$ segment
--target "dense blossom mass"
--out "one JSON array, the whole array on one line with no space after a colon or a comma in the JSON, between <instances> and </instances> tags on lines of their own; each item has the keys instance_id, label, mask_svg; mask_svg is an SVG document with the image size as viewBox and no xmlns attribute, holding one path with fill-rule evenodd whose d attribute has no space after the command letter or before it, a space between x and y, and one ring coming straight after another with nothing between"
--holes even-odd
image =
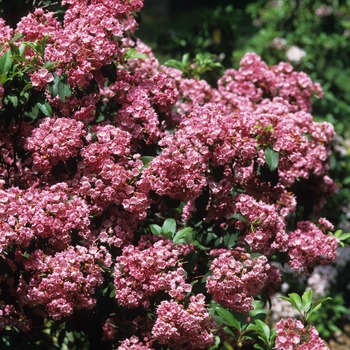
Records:
<instances>
[{"instance_id":1,"label":"dense blossom mass","mask_svg":"<svg viewBox=\"0 0 350 350\"><path fill-rule=\"evenodd\" d=\"M239 313L248 321L256 299L267 300L277 289L282 279L280 271L272 263L275 258L303 274L316 266L330 263L335 259L338 239L328 233L334 228L326 219L308 221L317 218L326 198L337 189L327 174L330 143L335 133L330 123L315 122L311 114L312 97L322 97L322 89L304 73L296 72L287 62L270 67L256 54L248 53L242 58L239 68L225 71L215 87L196 77L185 77L180 70L159 65L150 48L135 37L137 13L144 4L142 0L62 0L66 8L62 23L52 13L39 9L21 19L16 29L11 29L0 19L1 66L0 103L0 327L36 334L45 320L67 325L69 331L102 334L97 341L118 349L207 349L227 339L233 347L242 345L239 330L225 327L224 311ZM277 323L276 348L283 350L296 349L324 349L315 329L288 318Z\"/></svg>"},{"instance_id":2,"label":"dense blossom mass","mask_svg":"<svg viewBox=\"0 0 350 350\"><path fill-rule=\"evenodd\" d=\"M257 258L251 258L249 254L229 251L222 253L212 261L210 268L212 272L212 276L208 278L206 284L208 292L212 294L214 300L220 304L230 309L240 312L245 313L249 310L253 309L252 303L255 297L262 291L266 284L270 267L265 256L261 256Z\"/></svg>"}]
</instances>

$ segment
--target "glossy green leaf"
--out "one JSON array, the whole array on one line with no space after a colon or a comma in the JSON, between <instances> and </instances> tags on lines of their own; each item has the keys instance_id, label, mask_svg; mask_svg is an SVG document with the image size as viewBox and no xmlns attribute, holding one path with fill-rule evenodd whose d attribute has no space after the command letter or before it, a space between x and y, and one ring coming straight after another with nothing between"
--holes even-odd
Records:
<instances>
[{"instance_id":1,"label":"glossy green leaf","mask_svg":"<svg viewBox=\"0 0 350 350\"><path fill-rule=\"evenodd\" d=\"M10 42L9 43L9 44L12 55L20 55L19 47Z\"/></svg>"},{"instance_id":2,"label":"glossy green leaf","mask_svg":"<svg viewBox=\"0 0 350 350\"><path fill-rule=\"evenodd\" d=\"M215 341L213 346L208 349L210 350L215 350L219 348L220 342L220 337L216 335L214 337Z\"/></svg>"},{"instance_id":3,"label":"glossy green leaf","mask_svg":"<svg viewBox=\"0 0 350 350\"><path fill-rule=\"evenodd\" d=\"M17 107L18 105L18 99L17 95L13 94L8 94L7 97L7 99L11 102L14 107Z\"/></svg>"},{"instance_id":4,"label":"glossy green leaf","mask_svg":"<svg viewBox=\"0 0 350 350\"><path fill-rule=\"evenodd\" d=\"M140 157L140 160L143 162L144 166L143 168L148 168L150 165L151 160L155 159L154 158L153 156L144 156Z\"/></svg>"},{"instance_id":5,"label":"glossy green leaf","mask_svg":"<svg viewBox=\"0 0 350 350\"><path fill-rule=\"evenodd\" d=\"M342 230L338 230L336 231L335 231L333 235L337 238L340 238L343 232Z\"/></svg>"},{"instance_id":6,"label":"glossy green leaf","mask_svg":"<svg viewBox=\"0 0 350 350\"><path fill-rule=\"evenodd\" d=\"M142 58L149 58L149 56L145 54L137 52L136 49L132 48L131 48L127 50L123 57L123 58L127 60L131 59Z\"/></svg>"},{"instance_id":7,"label":"glossy green leaf","mask_svg":"<svg viewBox=\"0 0 350 350\"><path fill-rule=\"evenodd\" d=\"M348 239L349 237L350 239L350 233L345 233L343 234L339 237L340 242L341 241L343 241Z\"/></svg>"},{"instance_id":8,"label":"glossy green leaf","mask_svg":"<svg viewBox=\"0 0 350 350\"><path fill-rule=\"evenodd\" d=\"M52 114L52 109L50 104L46 101L42 102L37 102L37 104L36 104L40 111L46 116L51 116Z\"/></svg>"},{"instance_id":9,"label":"glossy green leaf","mask_svg":"<svg viewBox=\"0 0 350 350\"><path fill-rule=\"evenodd\" d=\"M53 82L49 84L48 88L51 95L53 97L59 96L60 100L65 103L66 97L72 96L71 95L71 88L69 84L67 82L67 77L63 75L59 76L56 74L54 74L54 80Z\"/></svg>"},{"instance_id":10,"label":"glossy green leaf","mask_svg":"<svg viewBox=\"0 0 350 350\"><path fill-rule=\"evenodd\" d=\"M17 61L26 63L31 64L31 62L23 57L24 56L18 55L13 55L12 57L11 55L11 59L14 61Z\"/></svg>"},{"instance_id":11,"label":"glossy green leaf","mask_svg":"<svg viewBox=\"0 0 350 350\"><path fill-rule=\"evenodd\" d=\"M181 71L185 70L184 69L184 65L181 62L174 59L171 59L167 61L164 64L165 66L175 68Z\"/></svg>"},{"instance_id":12,"label":"glossy green leaf","mask_svg":"<svg viewBox=\"0 0 350 350\"><path fill-rule=\"evenodd\" d=\"M302 313L302 303L301 299L299 295L295 293L291 293L287 295L289 296L288 297L282 296L280 298L285 300L289 302L301 313Z\"/></svg>"},{"instance_id":13,"label":"glossy green leaf","mask_svg":"<svg viewBox=\"0 0 350 350\"><path fill-rule=\"evenodd\" d=\"M231 215L231 218L237 220L247 223L249 223L249 220L245 218L242 214L238 213L234 213L236 214Z\"/></svg>"},{"instance_id":14,"label":"glossy green leaf","mask_svg":"<svg viewBox=\"0 0 350 350\"><path fill-rule=\"evenodd\" d=\"M115 288L113 288L110 293L109 296L111 299L115 298L116 294L116 292Z\"/></svg>"},{"instance_id":15,"label":"glossy green leaf","mask_svg":"<svg viewBox=\"0 0 350 350\"><path fill-rule=\"evenodd\" d=\"M270 147L268 146L265 150L265 160L271 172L272 172L277 168L279 161L279 153L275 151Z\"/></svg>"},{"instance_id":16,"label":"glossy green leaf","mask_svg":"<svg viewBox=\"0 0 350 350\"><path fill-rule=\"evenodd\" d=\"M255 324L256 330L259 335L259 339L263 341L266 345L269 345L270 343L270 329L268 325L264 322L258 319L256 321L255 319Z\"/></svg>"},{"instance_id":17,"label":"glossy green leaf","mask_svg":"<svg viewBox=\"0 0 350 350\"><path fill-rule=\"evenodd\" d=\"M321 307L322 303L323 303L328 300L332 300L331 296L326 298L322 298L315 301L312 305L309 311L306 316L306 319L308 319L308 318L312 313L316 311Z\"/></svg>"},{"instance_id":18,"label":"glossy green leaf","mask_svg":"<svg viewBox=\"0 0 350 350\"><path fill-rule=\"evenodd\" d=\"M162 234L162 229L159 225L155 224L151 224L150 227L151 232L156 235L158 235Z\"/></svg>"},{"instance_id":19,"label":"glossy green leaf","mask_svg":"<svg viewBox=\"0 0 350 350\"><path fill-rule=\"evenodd\" d=\"M21 94L23 94L29 90L32 89L32 85L33 84L29 83L27 84L26 84L22 90Z\"/></svg>"},{"instance_id":20,"label":"glossy green leaf","mask_svg":"<svg viewBox=\"0 0 350 350\"><path fill-rule=\"evenodd\" d=\"M302 298L303 309L306 313L310 310L312 303L312 291L310 288L303 293Z\"/></svg>"},{"instance_id":21,"label":"glossy green leaf","mask_svg":"<svg viewBox=\"0 0 350 350\"><path fill-rule=\"evenodd\" d=\"M162 229L163 233L172 233L170 234L174 235L176 231L176 223L175 219L171 218L169 218L165 220L162 226Z\"/></svg>"},{"instance_id":22,"label":"glossy green leaf","mask_svg":"<svg viewBox=\"0 0 350 350\"><path fill-rule=\"evenodd\" d=\"M188 240L181 240L188 236L191 236L192 239L192 237L191 233L195 232L194 231L192 227L187 227L177 232L173 238L173 242L176 244L181 243L190 243L186 241Z\"/></svg>"},{"instance_id":23,"label":"glossy green leaf","mask_svg":"<svg viewBox=\"0 0 350 350\"><path fill-rule=\"evenodd\" d=\"M10 70L12 66L13 62L12 63L11 56L12 56L10 51L5 51L0 58L0 74L7 74Z\"/></svg>"},{"instance_id":24,"label":"glossy green leaf","mask_svg":"<svg viewBox=\"0 0 350 350\"><path fill-rule=\"evenodd\" d=\"M42 67L48 69L50 69L56 65L57 65L57 62L53 62L49 61L47 62L45 62Z\"/></svg>"},{"instance_id":25,"label":"glossy green leaf","mask_svg":"<svg viewBox=\"0 0 350 350\"><path fill-rule=\"evenodd\" d=\"M224 308L220 307L216 307L216 309L215 310L218 315L224 319L225 323L230 326L238 330L242 329L240 324L235 318L232 314L232 313L227 310Z\"/></svg>"}]
</instances>

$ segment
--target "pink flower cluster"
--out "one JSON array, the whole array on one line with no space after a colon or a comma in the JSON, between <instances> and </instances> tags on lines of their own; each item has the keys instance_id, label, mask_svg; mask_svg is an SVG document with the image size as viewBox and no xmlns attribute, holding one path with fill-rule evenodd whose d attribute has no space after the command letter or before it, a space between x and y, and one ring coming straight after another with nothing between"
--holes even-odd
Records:
<instances>
[{"instance_id":1,"label":"pink flower cluster","mask_svg":"<svg viewBox=\"0 0 350 350\"><path fill-rule=\"evenodd\" d=\"M118 350L127 350L131 349L138 350L152 350L154 349L150 347L146 345L145 345L141 342L140 342L138 337L134 336L133 336L129 339L125 339L125 340L121 342L121 344L118 348Z\"/></svg>"},{"instance_id":2,"label":"pink flower cluster","mask_svg":"<svg viewBox=\"0 0 350 350\"><path fill-rule=\"evenodd\" d=\"M66 245L71 243L73 231L82 239L88 237L90 233L89 227L90 223L89 217L90 211L87 203L81 198L77 196L71 195L67 185L60 183L47 188L37 189L32 187L27 190L21 190L15 187L8 190L0 190L0 229L2 233L0 237L0 252L4 252L8 250L13 246L20 246L24 253L31 244L45 243L48 252L52 249L56 250L65 249Z\"/></svg>"},{"instance_id":3,"label":"pink flower cluster","mask_svg":"<svg viewBox=\"0 0 350 350\"><path fill-rule=\"evenodd\" d=\"M26 141L25 148L32 153L33 163L33 171L36 171L46 173L52 170L52 165L57 165L59 161L65 161L78 155L79 150L83 145L83 136L85 135L84 124L81 122L68 118L45 118L38 128L33 129L32 136L27 138Z\"/></svg>"},{"instance_id":4,"label":"pink flower cluster","mask_svg":"<svg viewBox=\"0 0 350 350\"><path fill-rule=\"evenodd\" d=\"M212 296L215 301L224 306L238 312L245 313L254 308L252 303L254 299L264 288L268 278L270 266L265 256L261 256L253 258L247 253L229 250L222 253L211 262L210 269L212 275L207 278L206 285L207 290Z\"/></svg>"},{"instance_id":5,"label":"pink flower cluster","mask_svg":"<svg viewBox=\"0 0 350 350\"><path fill-rule=\"evenodd\" d=\"M307 267L311 268L317 265L324 265L329 264L335 260L337 252L336 251L339 241L338 239L331 235L322 233L324 232L313 223L304 221L302 222L298 222L296 230L289 233L289 242L288 246L289 264L292 269L305 273L307 272Z\"/></svg>"},{"instance_id":6,"label":"pink flower cluster","mask_svg":"<svg viewBox=\"0 0 350 350\"><path fill-rule=\"evenodd\" d=\"M157 318L152 331L154 338L161 344L169 346L174 350L179 349L193 350L196 349L207 349L214 344L214 337L211 330L215 328L215 322L212 316L208 312L205 306L205 297L200 293L195 296L191 296L187 309L183 305L171 300L161 302L157 309Z\"/></svg>"},{"instance_id":7,"label":"pink flower cluster","mask_svg":"<svg viewBox=\"0 0 350 350\"><path fill-rule=\"evenodd\" d=\"M22 18L17 27L16 31L24 35L24 40L34 41L43 39L45 36L49 36L44 55L45 60L58 63L61 69L69 67L66 71L69 83L73 86L87 87L92 79L102 80L98 70L103 66L109 64L121 54L122 50L118 42L115 38L124 36L124 27L128 17L132 15L133 11L139 11L143 5L143 0L130 2L109 0L111 1L66 1L61 4L71 4L65 13L63 25L54 17L54 13L46 13L41 9L36 9L34 13ZM39 74L35 73L32 79L36 85ZM32 50L27 54L27 60L35 54ZM42 89L43 85L39 83L38 87Z\"/></svg>"},{"instance_id":8,"label":"pink flower cluster","mask_svg":"<svg viewBox=\"0 0 350 350\"><path fill-rule=\"evenodd\" d=\"M312 82L310 78L303 72L295 72L290 64L282 62L275 66L268 67L266 63L262 61L260 57L254 53L247 53L240 62L240 67L237 71L233 69L229 69L218 82L219 86L218 89L222 96L227 102L228 108L237 107L242 110L241 106L248 107L247 110L253 110L256 105L267 99L273 100L277 96L281 97L286 101L291 112L296 112L300 110L308 112L311 110L311 96L322 97L322 90L320 85Z\"/></svg>"},{"instance_id":9,"label":"pink flower cluster","mask_svg":"<svg viewBox=\"0 0 350 350\"><path fill-rule=\"evenodd\" d=\"M166 240L160 240L152 244L150 243L140 247L135 247L131 245L124 247L122 255L117 258L114 274L114 283L116 291L116 298L121 305L133 308L141 305L146 308L150 306L151 300L161 291L167 292L173 299L180 300L185 298L186 294L190 292L192 288L190 284L186 283L186 274L179 259L193 248L180 245L173 245L172 241Z\"/></svg>"},{"instance_id":10,"label":"pink flower cluster","mask_svg":"<svg viewBox=\"0 0 350 350\"><path fill-rule=\"evenodd\" d=\"M236 197L236 204L235 206L236 212L241 214L249 221L246 224L241 221L236 221L236 227L242 230L244 234L241 239L242 239L251 247L252 251L261 253L269 257L274 251L278 251L282 252L287 250L288 242L289 238L285 230L285 224L283 218L278 213L275 206L270 204L270 205L263 202L258 202L250 196L242 194Z\"/></svg>"},{"instance_id":11,"label":"pink flower cluster","mask_svg":"<svg viewBox=\"0 0 350 350\"><path fill-rule=\"evenodd\" d=\"M26 271L32 273L28 284L23 278L20 284L19 288L21 296L18 301L22 306L27 305L31 307L39 307L51 317L56 320L72 314L75 309L90 309L94 307L96 300L93 296L97 287L102 284L103 280L101 267L112 263L108 252L91 247L88 249L78 245L74 247L68 247L64 252L59 252L52 256L47 256L40 250L35 250L23 264Z\"/></svg>"},{"instance_id":12,"label":"pink flower cluster","mask_svg":"<svg viewBox=\"0 0 350 350\"><path fill-rule=\"evenodd\" d=\"M325 346L324 342L320 338L318 333L315 327L311 326L305 326L298 320L289 318L287 319L281 319L276 325L276 331L277 335L275 345L276 350L329 350L329 348Z\"/></svg>"}]
</instances>

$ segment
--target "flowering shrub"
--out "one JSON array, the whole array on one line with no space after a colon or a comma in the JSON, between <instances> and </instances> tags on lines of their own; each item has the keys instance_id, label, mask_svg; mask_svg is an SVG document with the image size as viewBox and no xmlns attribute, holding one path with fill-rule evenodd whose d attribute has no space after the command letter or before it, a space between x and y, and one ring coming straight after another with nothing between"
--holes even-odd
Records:
<instances>
[{"instance_id":1,"label":"flowering shrub","mask_svg":"<svg viewBox=\"0 0 350 350\"><path fill-rule=\"evenodd\" d=\"M273 349L276 339L257 311L257 301L265 302L277 289L283 277L273 261L279 261L304 273L316 266L330 263L335 259L337 246L343 235L331 235L332 225L324 219L317 220L325 198L335 192L336 186L327 175L329 146L335 132L330 124L314 122L311 113L311 97L322 97L322 89L304 73L294 71L291 65L283 63L270 67L252 52L245 55L238 70L228 69L214 88L200 78L200 73L215 65L198 56L195 65L185 73L178 69L159 65L151 50L135 37L137 12L143 5L142 0L67 0L63 22L59 22L53 13L38 9L22 19L14 31L1 22L0 92L1 96L0 143L0 293L0 321L3 328L2 345L13 344L17 331L30 347L36 342L36 337L46 326L53 346L88 344L92 347L150 349L220 349L225 343L234 347L252 344L259 349ZM322 344L304 318L288 333L283 319L277 325L276 347L283 349L290 344ZM67 335L72 330L76 338Z\"/></svg>"}]
</instances>

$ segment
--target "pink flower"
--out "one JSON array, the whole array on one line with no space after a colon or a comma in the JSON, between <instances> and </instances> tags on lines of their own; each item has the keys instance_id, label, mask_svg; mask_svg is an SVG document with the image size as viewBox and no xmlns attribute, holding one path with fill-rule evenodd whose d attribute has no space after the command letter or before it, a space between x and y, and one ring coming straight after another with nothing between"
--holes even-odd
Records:
<instances>
[{"instance_id":1,"label":"pink flower","mask_svg":"<svg viewBox=\"0 0 350 350\"><path fill-rule=\"evenodd\" d=\"M46 173L50 171L53 165L57 165L59 161L65 161L76 156L83 145L83 136L85 135L84 124L81 122L68 118L45 118L38 128L34 129L31 136L27 138L25 148L32 153L33 161L33 171L38 171Z\"/></svg>"},{"instance_id":2,"label":"pink flower","mask_svg":"<svg viewBox=\"0 0 350 350\"><path fill-rule=\"evenodd\" d=\"M293 270L297 270L303 273L307 273L307 269L319 265L324 265L332 263L336 257L339 240L331 235L325 234L314 224L308 221L304 221L297 224L297 229L289 234L289 244L288 254L290 259L289 264Z\"/></svg>"},{"instance_id":3,"label":"pink flower","mask_svg":"<svg viewBox=\"0 0 350 350\"><path fill-rule=\"evenodd\" d=\"M207 349L214 344L214 336L212 332L216 325L214 319L206 310L204 302L205 297L201 293L191 297L187 309L181 304L174 301L162 301L157 309L157 318L152 330L152 334L159 343L169 346L173 349Z\"/></svg>"},{"instance_id":4,"label":"pink flower","mask_svg":"<svg viewBox=\"0 0 350 350\"><path fill-rule=\"evenodd\" d=\"M127 350L131 349L138 350L153 350L153 348L152 348L147 345L145 345L141 342L140 342L138 337L134 335L128 339L125 339L125 340L121 342L121 344L118 348L118 350Z\"/></svg>"},{"instance_id":5,"label":"pink flower","mask_svg":"<svg viewBox=\"0 0 350 350\"><path fill-rule=\"evenodd\" d=\"M51 256L46 256L42 251L38 250L34 251L25 263L25 270L32 273L29 283L21 288L26 288L27 292L21 299L22 305L37 306L43 307L50 317L57 320L72 314L75 309L92 309L96 301L93 296L96 288L103 283L102 271L100 265L102 256L91 247L90 249L80 246L75 246Z\"/></svg>"},{"instance_id":6,"label":"pink flower","mask_svg":"<svg viewBox=\"0 0 350 350\"><path fill-rule=\"evenodd\" d=\"M212 275L207 278L206 285L208 291L212 296L214 300L223 306L242 313L246 313L253 308L252 303L254 299L264 288L268 280L268 274L270 267L265 256L261 256L257 258L252 258L248 253L226 250L211 262L210 268Z\"/></svg>"},{"instance_id":7,"label":"pink flower","mask_svg":"<svg viewBox=\"0 0 350 350\"><path fill-rule=\"evenodd\" d=\"M47 69L43 68L39 69L39 70L34 72L31 76L31 82L34 87L37 87L38 90L40 90L44 88L47 84L48 83L54 80L53 74L48 71Z\"/></svg>"},{"instance_id":8,"label":"pink flower","mask_svg":"<svg viewBox=\"0 0 350 350\"><path fill-rule=\"evenodd\" d=\"M325 346L323 341L319 337L318 333L315 327L311 326L305 326L298 320L289 318L287 319L281 319L276 325L276 331L277 335L275 343L276 350L329 350L329 348Z\"/></svg>"},{"instance_id":9,"label":"pink flower","mask_svg":"<svg viewBox=\"0 0 350 350\"><path fill-rule=\"evenodd\" d=\"M181 245L173 245L171 241L167 240L159 240L152 245L148 244L144 247L135 247L131 245L124 247L122 255L117 258L117 262L114 274L114 283L116 291L116 298L119 304L132 308L139 306L149 307L151 298L161 291L166 291L174 298L178 300L183 299L191 290L191 285L186 283L186 275L181 263L178 259L192 248Z\"/></svg>"}]
</instances>

